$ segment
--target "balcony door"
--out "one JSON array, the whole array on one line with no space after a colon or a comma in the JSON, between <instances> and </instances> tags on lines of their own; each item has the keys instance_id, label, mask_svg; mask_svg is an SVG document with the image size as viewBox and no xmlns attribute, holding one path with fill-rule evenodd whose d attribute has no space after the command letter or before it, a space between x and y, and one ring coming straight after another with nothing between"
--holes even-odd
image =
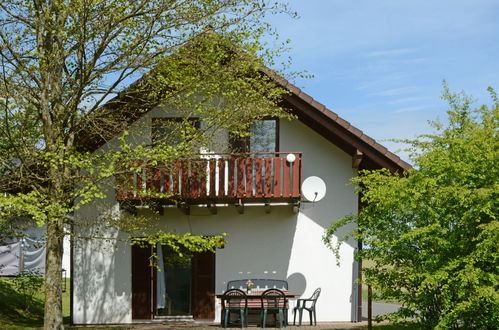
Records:
<instances>
[{"instance_id":1,"label":"balcony door","mask_svg":"<svg viewBox=\"0 0 499 330\"><path fill-rule=\"evenodd\" d=\"M150 319L155 317L159 318L171 316L191 316L195 319L214 319L215 259L215 253L197 253L189 257L180 257L165 246L158 246L155 250L157 257L157 267L150 267L149 259L153 252L152 248L141 248L132 246L132 319Z\"/></svg>"}]
</instances>

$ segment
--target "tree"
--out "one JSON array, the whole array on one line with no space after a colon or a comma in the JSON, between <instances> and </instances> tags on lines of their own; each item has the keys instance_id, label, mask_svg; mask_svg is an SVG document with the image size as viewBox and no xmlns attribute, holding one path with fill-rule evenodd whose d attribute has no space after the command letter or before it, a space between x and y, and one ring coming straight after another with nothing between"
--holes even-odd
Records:
<instances>
[{"instance_id":1,"label":"tree","mask_svg":"<svg viewBox=\"0 0 499 330\"><path fill-rule=\"evenodd\" d=\"M349 216L330 226L323 239L333 250L339 247L332 238L335 231L346 223L354 222L358 227L350 234L363 242L365 248L358 253L360 258L374 261L374 267L364 270L365 282L378 291L380 298L391 298L401 302L404 306L391 317L395 319L414 318L426 328L474 328L485 329L496 328L499 323L499 279L497 266L499 261L498 180L499 174L497 164L498 146L499 102L494 91L490 89L494 104L473 109L471 99L463 94L450 93L445 85L443 98L449 102L448 125L433 123L437 133L433 135L424 135L412 141L407 141L412 147L414 168L403 175L394 175L385 170L364 171L353 181L364 205L356 216Z\"/></svg>"},{"instance_id":2,"label":"tree","mask_svg":"<svg viewBox=\"0 0 499 330\"><path fill-rule=\"evenodd\" d=\"M17 215L28 216L39 224L47 226L44 325L46 329L62 329L61 294L61 266L64 226L74 211L104 196L106 185L113 177L136 169L132 164L141 159L164 162L194 153L197 146L204 144L219 130L225 129L242 135L251 121L270 115L283 115L278 99L284 94L261 69L264 64L271 63L273 53L262 46L261 37L272 30L264 20L266 13L289 12L285 5L258 0L201 0L197 1L145 0L129 1L103 0L8 0L0 2L0 55L2 74L0 92L2 111L0 129L0 190L10 194L0 197L0 218L5 222ZM174 107L188 116L193 113L208 123L206 130L194 130L187 119L179 128L183 142L173 146L161 142L156 145L133 144L123 136L119 149L105 153L92 152L91 145L99 140L107 141L157 104ZM154 237L150 236L147 241L168 240L173 246L182 245L194 250L214 249L221 239L163 233ZM133 234L138 225L120 219L120 225Z\"/></svg>"}]
</instances>

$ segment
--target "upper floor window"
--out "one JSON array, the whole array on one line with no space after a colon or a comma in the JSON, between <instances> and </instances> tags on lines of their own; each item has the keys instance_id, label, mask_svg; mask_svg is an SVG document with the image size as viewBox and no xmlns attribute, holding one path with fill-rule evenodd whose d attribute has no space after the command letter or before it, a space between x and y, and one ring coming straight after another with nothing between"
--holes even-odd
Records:
<instances>
[{"instance_id":1,"label":"upper floor window","mask_svg":"<svg viewBox=\"0 0 499 330\"><path fill-rule=\"evenodd\" d=\"M152 118L152 135L151 139L153 145L164 144L175 146L182 142L183 137L185 136L184 133L194 129L200 129L200 123L198 118Z\"/></svg>"},{"instance_id":2,"label":"upper floor window","mask_svg":"<svg viewBox=\"0 0 499 330\"><path fill-rule=\"evenodd\" d=\"M229 139L230 141L230 148L232 152L277 152L279 147L278 134L278 119L264 119L266 120L255 121L250 127L250 137L242 137L231 135Z\"/></svg>"}]
</instances>

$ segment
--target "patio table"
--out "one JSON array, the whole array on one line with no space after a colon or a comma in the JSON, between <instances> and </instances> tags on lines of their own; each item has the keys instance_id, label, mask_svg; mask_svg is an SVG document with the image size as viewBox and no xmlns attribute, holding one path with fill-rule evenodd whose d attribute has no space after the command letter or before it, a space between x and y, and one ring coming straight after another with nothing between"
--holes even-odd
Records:
<instances>
[{"instance_id":1,"label":"patio table","mask_svg":"<svg viewBox=\"0 0 499 330\"><path fill-rule=\"evenodd\" d=\"M243 290L246 294L248 302L248 311L253 313L258 312L261 308L261 297L262 293L266 290L257 290L253 289L249 294L246 290ZM281 290L285 295L286 299L291 299L295 298L300 295L299 294L293 293L287 290ZM222 293L214 295L219 299L223 298L223 293ZM289 309L289 305L290 304L286 303L286 308ZM286 311L286 319L288 313ZM287 325L287 318L286 320L285 319Z\"/></svg>"},{"instance_id":2,"label":"patio table","mask_svg":"<svg viewBox=\"0 0 499 330\"><path fill-rule=\"evenodd\" d=\"M244 290L246 294L248 299L248 308L260 308L261 306L261 299L260 301L261 294L266 290L253 290L249 293ZM286 297L287 298L291 298L291 299L296 297L300 295L293 293L286 290L280 290L283 291ZM254 306L250 307L250 299L251 301L255 301L258 303L257 306ZM223 293L219 293L221 294L216 294L217 299L221 299L223 295Z\"/></svg>"}]
</instances>

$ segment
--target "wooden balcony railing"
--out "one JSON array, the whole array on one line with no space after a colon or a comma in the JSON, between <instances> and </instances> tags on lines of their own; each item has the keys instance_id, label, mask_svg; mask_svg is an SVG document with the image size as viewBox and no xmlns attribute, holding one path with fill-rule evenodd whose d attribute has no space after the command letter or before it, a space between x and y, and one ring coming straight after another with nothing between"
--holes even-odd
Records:
<instances>
[{"instance_id":1,"label":"wooden balcony railing","mask_svg":"<svg viewBox=\"0 0 499 330\"><path fill-rule=\"evenodd\" d=\"M144 162L138 165L139 170L121 178L117 190L117 200L137 200L155 198L189 200L272 199L298 199L301 195L300 187L301 179L301 153L293 153L296 159L291 163L287 161L286 156L290 153L280 152L278 153L250 153L234 155L222 154L205 154L198 158L178 160L172 164L163 166L151 166ZM162 195L167 197L157 197Z\"/></svg>"}]
</instances>

